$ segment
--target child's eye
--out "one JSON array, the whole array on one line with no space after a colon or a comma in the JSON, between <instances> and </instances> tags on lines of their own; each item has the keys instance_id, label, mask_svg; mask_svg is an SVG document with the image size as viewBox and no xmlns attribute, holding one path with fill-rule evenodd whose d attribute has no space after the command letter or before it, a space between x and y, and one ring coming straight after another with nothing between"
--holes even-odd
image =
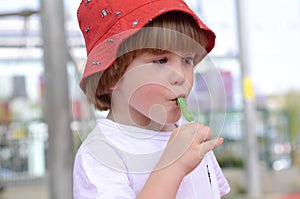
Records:
<instances>
[{"instance_id":1,"label":"child's eye","mask_svg":"<svg viewBox=\"0 0 300 199\"><path fill-rule=\"evenodd\" d=\"M161 58L157 60L152 61L154 62L152 63L159 64L164 64L168 62L168 59L166 58Z\"/></svg>"},{"instance_id":2,"label":"child's eye","mask_svg":"<svg viewBox=\"0 0 300 199\"><path fill-rule=\"evenodd\" d=\"M189 64L194 65L194 57L184 57L183 60L186 64Z\"/></svg>"}]
</instances>

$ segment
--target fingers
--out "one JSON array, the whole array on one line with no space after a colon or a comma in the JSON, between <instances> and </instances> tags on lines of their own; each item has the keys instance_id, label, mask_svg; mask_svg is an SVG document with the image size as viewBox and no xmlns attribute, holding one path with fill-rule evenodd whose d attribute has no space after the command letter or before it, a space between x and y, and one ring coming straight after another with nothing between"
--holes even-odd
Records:
<instances>
[{"instance_id":1,"label":"fingers","mask_svg":"<svg viewBox=\"0 0 300 199\"><path fill-rule=\"evenodd\" d=\"M208 127L201 124L197 124L197 133L196 138L198 142L198 143L202 143L203 141L207 141L212 139L213 135L213 134L212 130Z\"/></svg>"},{"instance_id":2,"label":"fingers","mask_svg":"<svg viewBox=\"0 0 300 199\"><path fill-rule=\"evenodd\" d=\"M204 159L203 158L208 151L209 153L209 151L214 149L218 147L223 143L224 139L221 137L219 137L217 138L205 141L202 142L200 146L199 153L199 154L200 159Z\"/></svg>"},{"instance_id":3,"label":"fingers","mask_svg":"<svg viewBox=\"0 0 300 199\"><path fill-rule=\"evenodd\" d=\"M208 127L202 124L198 123L188 123L190 124L186 124L181 127L180 127L182 131L180 132L185 133L187 133L193 136L196 142L201 143L204 141L206 141L212 139L213 135L213 134L212 130Z\"/></svg>"},{"instance_id":4,"label":"fingers","mask_svg":"<svg viewBox=\"0 0 300 199\"><path fill-rule=\"evenodd\" d=\"M202 124L196 123L188 123L174 130L174 131L172 135L172 144L176 149L187 150L191 149L195 149L201 159L205 156L206 153L218 147L223 143L224 139L220 137L213 139L213 134L212 130L208 127ZM182 154L184 153L179 153Z\"/></svg>"},{"instance_id":5,"label":"fingers","mask_svg":"<svg viewBox=\"0 0 300 199\"><path fill-rule=\"evenodd\" d=\"M208 148L210 150L212 150L218 147L222 144L224 140L223 137L219 137L217 138L206 141L205 140L202 144Z\"/></svg>"},{"instance_id":6,"label":"fingers","mask_svg":"<svg viewBox=\"0 0 300 199\"><path fill-rule=\"evenodd\" d=\"M209 127L207 127L201 124L194 123L190 123L175 129L174 130L162 157L159 163L159 165L165 166L171 163L176 163L175 165L179 166L183 169L186 174L193 170L196 166L200 164L205 155L210 151L220 146L223 142L223 138L221 137L216 138L212 138L213 134Z\"/></svg>"}]
</instances>

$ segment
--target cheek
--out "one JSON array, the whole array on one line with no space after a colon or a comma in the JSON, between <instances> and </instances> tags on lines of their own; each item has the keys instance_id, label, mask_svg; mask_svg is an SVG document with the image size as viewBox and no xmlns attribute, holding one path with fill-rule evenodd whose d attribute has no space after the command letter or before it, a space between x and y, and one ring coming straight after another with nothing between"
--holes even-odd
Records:
<instances>
[{"instance_id":1,"label":"cheek","mask_svg":"<svg viewBox=\"0 0 300 199\"><path fill-rule=\"evenodd\" d=\"M145 113L149 111L153 105L155 105L159 103L160 92L162 88L160 87L162 86L154 85L143 85L134 91L130 97L130 99L129 104L133 107L141 112Z\"/></svg>"},{"instance_id":2,"label":"cheek","mask_svg":"<svg viewBox=\"0 0 300 199\"><path fill-rule=\"evenodd\" d=\"M170 104L166 106L166 93L170 93L166 87L159 85L152 84L150 85L146 85L140 88L134 92L130 99L130 106L137 111L148 118L158 123L164 124L164 123L168 122L170 114ZM170 115L174 115L174 113L173 113ZM167 104L169 103L168 101Z\"/></svg>"},{"instance_id":3,"label":"cheek","mask_svg":"<svg viewBox=\"0 0 300 199\"><path fill-rule=\"evenodd\" d=\"M188 83L188 85L189 83L192 88L194 81L194 72L192 71L190 72L186 75L186 78L185 78Z\"/></svg>"},{"instance_id":4,"label":"cheek","mask_svg":"<svg viewBox=\"0 0 300 199\"><path fill-rule=\"evenodd\" d=\"M190 75L185 75L185 81L182 85L182 87L186 93L186 94L190 95L189 94L191 91L194 84L194 76L189 74Z\"/></svg>"},{"instance_id":5,"label":"cheek","mask_svg":"<svg viewBox=\"0 0 300 199\"><path fill-rule=\"evenodd\" d=\"M169 100L171 92L167 87L160 85L150 84L152 85L145 85L136 90L131 96L129 101L129 105L143 115L158 123L164 124L167 123L173 123L177 122L181 115L180 109L175 107Z\"/></svg>"}]
</instances>

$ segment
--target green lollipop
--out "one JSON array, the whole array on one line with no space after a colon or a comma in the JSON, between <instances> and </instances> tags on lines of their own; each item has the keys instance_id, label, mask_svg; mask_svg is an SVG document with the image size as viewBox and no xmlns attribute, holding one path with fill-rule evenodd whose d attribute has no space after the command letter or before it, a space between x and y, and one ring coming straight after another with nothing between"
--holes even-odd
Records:
<instances>
[{"instance_id":1,"label":"green lollipop","mask_svg":"<svg viewBox=\"0 0 300 199\"><path fill-rule=\"evenodd\" d=\"M177 103L182 112L183 115L188 122L190 122L194 121L194 117L187 104L186 100L182 97L178 97L177 99Z\"/></svg>"}]
</instances>

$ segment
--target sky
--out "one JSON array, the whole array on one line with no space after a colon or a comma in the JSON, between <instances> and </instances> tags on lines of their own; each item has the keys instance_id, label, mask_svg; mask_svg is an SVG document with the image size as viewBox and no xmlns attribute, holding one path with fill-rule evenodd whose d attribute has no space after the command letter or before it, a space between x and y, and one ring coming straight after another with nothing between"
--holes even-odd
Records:
<instances>
[{"instance_id":1,"label":"sky","mask_svg":"<svg viewBox=\"0 0 300 199\"><path fill-rule=\"evenodd\" d=\"M258 95L265 95L286 93L291 90L296 90L300 91L300 83L299 72L300 62L299 58L300 52L300 1L298 0L282 0L253 0L247 1L246 20L248 30L247 35L247 41L250 76L253 82L255 90ZM217 35L216 45L211 54L215 56L238 55L238 48L235 0L186 0L191 7L198 12L202 19ZM39 0L12 0L8 1L0 0L0 12L16 11L26 9L39 9ZM66 9L72 19L76 20L76 10L81 0L65 0ZM233 71L240 69L232 68Z\"/></svg>"},{"instance_id":2,"label":"sky","mask_svg":"<svg viewBox=\"0 0 300 199\"><path fill-rule=\"evenodd\" d=\"M300 52L300 0L289 0L288 3L284 0L252 0L250 1L245 1L247 5L244 11L247 17L246 20L248 31L246 37L248 55L250 75L254 84L255 90L257 94L269 94L284 93L293 90L300 90L300 83L299 72L300 62L299 58ZM238 48L235 8L234 5L235 0L203 0L205 20L216 33L217 37L216 46L213 53L220 54L226 54L226 50L234 54Z\"/></svg>"}]
</instances>

